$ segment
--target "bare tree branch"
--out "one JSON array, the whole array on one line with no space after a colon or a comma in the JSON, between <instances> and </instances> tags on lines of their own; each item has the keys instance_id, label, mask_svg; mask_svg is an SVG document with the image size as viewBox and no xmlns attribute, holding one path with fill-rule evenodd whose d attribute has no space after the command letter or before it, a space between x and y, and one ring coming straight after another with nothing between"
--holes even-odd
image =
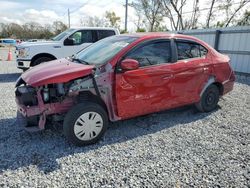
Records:
<instances>
[{"instance_id":1,"label":"bare tree branch","mask_svg":"<svg viewBox=\"0 0 250 188\"><path fill-rule=\"evenodd\" d=\"M156 29L155 26L158 25L159 25L163 18L161 3L161 0L136 0L130 5L139 11L142 11L144 14L149 23L149 29L150 31L154 31Z\"/></svg>"},{"instance_id":2,"label":"bare tree branch","mask_svg":"<svg viewBox=\"0 0 250 188\"><path fill-rule=\"evenodd\" d=\"M171 4L175 12L177 13L178 19L180 23L180 28L179 29L183 30L184 28L182 17L181 13L180 15L180 10L178 10L177 5L177 0L176 3L172 0L170 0L170 4ZM182 6L184 4L181 4L181 8Z\"/></svg>"},{"instance_id":3,"label":"bare tree branch","mask_svg":"<svg viewBox=\"0 0 250 188\"><path fill-rule=\"evenodd\" d=\"M234 11L234 12L231 16L227 21L225 25L225 27L229 27L228 26L232 20L235 16L237 12L243 8L248 2L249 4L249 1L247 0L243 0L243 2L242 0L240 4Z\"/></svg>"},{"instance_id":4,"label":"bare tree branch","mask_svg":"<svg viewBox=\"0 0 250 188\"><path fill-rule=\"evenodd\" d=\"M214 5L214 4L216 0L212 0L210 8L208 14L206 24L206 28L209 28L210 26L210 20L211 18Z\"/></svg>"}]
</instances>

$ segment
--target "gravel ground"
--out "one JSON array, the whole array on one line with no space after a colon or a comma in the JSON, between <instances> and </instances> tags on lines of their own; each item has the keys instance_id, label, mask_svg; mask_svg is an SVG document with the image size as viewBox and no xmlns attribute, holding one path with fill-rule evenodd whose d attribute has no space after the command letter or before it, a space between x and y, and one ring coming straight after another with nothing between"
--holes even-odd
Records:
<instances>
[{"instance_id":1,"label":"gravel ground","mask_svg":"<svg viewBox=\"0 0 250 188\"><path fill-rule=\"evenodd\" d=\"M38 133L27 133L16 124L16 108L14 100L14 83L20 73L15 67L15 62L0 62L0 106L0 187L124 187L250 187L250 78L245 78L236 83L234 91L224 97L220 100L218 109L210 113L197 113L193 107L186 107L132 119L111 124L104 138L97 144L85 147L76 147L68 143L63 136L62 132L48 130Z\"/></svg>"}]
</instances>

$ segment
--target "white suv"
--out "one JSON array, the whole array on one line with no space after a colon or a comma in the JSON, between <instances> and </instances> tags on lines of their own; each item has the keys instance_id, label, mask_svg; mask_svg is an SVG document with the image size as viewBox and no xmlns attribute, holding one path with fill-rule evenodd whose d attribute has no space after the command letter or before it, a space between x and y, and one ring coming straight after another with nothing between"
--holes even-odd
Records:
<instances>
[{"instance_id":1,"label":"white suv","mask_svg":"<svg viewBox=\"0 0 250 188\"><path fill-rule=\"evenodd\" d=\"M28 68L39 64L44 62L73 55L74 54L85 48L91 44L99 40L109 36L116 35L120 34L118 29L112 28L105 28L87 27L89 28L83 27L85 28L71 28L61 33L55 37L51 41L33 42L26 42L22 43L16 47L17 59L17 67L24 70L28 69Z\"/></svg>"}]
</instances>

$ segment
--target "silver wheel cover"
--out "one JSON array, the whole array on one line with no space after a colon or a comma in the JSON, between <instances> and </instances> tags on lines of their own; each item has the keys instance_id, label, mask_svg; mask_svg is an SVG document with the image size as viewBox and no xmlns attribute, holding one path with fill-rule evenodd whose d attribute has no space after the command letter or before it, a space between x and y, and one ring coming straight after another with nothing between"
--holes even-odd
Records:
<instances>
[{"instance_id":1,"label":"silver wheel cover","mask_svg":"<svg viewBox=\"0 0 250 188\"><path fill-rule=\"evenodd\" d=\"M74 133L76 137L80 140L84 141L88 141L93 139L99 135L103 127L103 120L100 114L99 114L95 112L87 112L83 114L82 114L76 121L74 125Z\"/></svg>"}]
</instances>

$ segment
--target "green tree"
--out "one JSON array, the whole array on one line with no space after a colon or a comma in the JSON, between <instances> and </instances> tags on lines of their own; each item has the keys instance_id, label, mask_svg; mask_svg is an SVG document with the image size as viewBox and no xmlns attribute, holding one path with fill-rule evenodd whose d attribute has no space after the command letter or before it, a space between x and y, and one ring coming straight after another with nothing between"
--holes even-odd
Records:
<instances>
[{"instance_id":1,"label":"green tree","mask_svg":"<svg viewBox=\"0 0 250 188\"><path fill-rule=\"evenodd\" d=\"M64 31L67 28L65 24L59 22L57 23L53 22L55 23L53 25L47 24L44 26L41 25L35 22L31 22L20 25L15 23L3 24L5 23L0 23L0 38L8 38L25 39L23 40L35 38L36 39L48 39L57 34L60 32Z\"/></svg>"},{"instance_id":2,"label":"green tree","mask_svg":"<svg viewBox=\"0 0 250 188\"><path fill-rule=\"evenodd\" d=\"M227 27L231 25L233 24L231 23L235 23L236 19L235 19L237 14L243 9L242 8L246 6L249 2L248 0L242 0L235 5L235 1L233 0L220 0L219 3L219 8L224 14L225 15L225 19L221 21L220 20L221 26L223 23L223 27Z\"/></svg>"},{"instance_id":3,"label":"green tree","mask_svg":"<svg viewBox=\"0 0 250 188\"><path fill-rule=\"evenodd\" d=\"M66 26L63 22L59 21L55 21L54 23L53 21L52 27L54 31L55 35L56 35L64 31L68 28L67 25Z\"/></svg>"},{"instance_id":4,"label":"green tree","mask_svg":"<svg viewBox=\"0 0 250 188\"><path fill-rule=\"evenodd\" d=\"M250 25L250 11L246 10L242 17L237 21L237 25L240 26Z\"/></svg>"},{"instance_id":5,"label":"green tree","mask_svg":"<svg viewBox=\"0 0 250 188\"><path fill-rule=\"evenodd\" d=\"M108 26L119 28L120 28L120 24L121 18L114 13L116 12L106 11L105 15L105 19L106 18L108 22Z\"/></svg>"},{"instance_id":6,"label":"green tree","mask_svg":"<svg viewBox=\"0 0 250 188\"><path fill-rule=\"evenodd\" d=\"M132 2L131 6L135 8L137 12L141 12L145 17L147 20L149 24L149 31L155 31L156 29L156 25L160 25L163 19L163 11L161 3L161 0L136 0Z\"/></svg>"},{"instance_id":7,"label":"green tree","mask_svg":"<svg viewBox=\"0 0 250 188\"><path fill-rule=\"evenodd\" d=\"M146 32L146 29L144 28L137 28L136 32Z\"/></svg>"}]
</instances>

